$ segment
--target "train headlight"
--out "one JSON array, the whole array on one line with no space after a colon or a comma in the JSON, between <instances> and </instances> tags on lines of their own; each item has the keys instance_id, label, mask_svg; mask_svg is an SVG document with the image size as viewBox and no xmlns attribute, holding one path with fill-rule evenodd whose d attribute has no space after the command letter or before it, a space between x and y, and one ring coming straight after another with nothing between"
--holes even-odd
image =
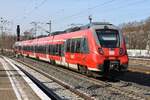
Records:
<instances>
[{"instance_id":1,"label":"train headlight","mask_svg":"<svg viewBox=\"0 0 150 100\"><path fill-rule=\"evenodd\" d=\"M99 48L99 53L103 55L104 53L102 48Z\"/></svg>"},{"instance_id":2,"label":"train headlight","mask_svg":"<svg viewBox=\"0 0 150 100\"><path fill-rule=\"evenodd\" d=\"M119 53L121 55L125 54L124 53L124 52L123 48L120 48Z\"/></svg>"}]
</instances>

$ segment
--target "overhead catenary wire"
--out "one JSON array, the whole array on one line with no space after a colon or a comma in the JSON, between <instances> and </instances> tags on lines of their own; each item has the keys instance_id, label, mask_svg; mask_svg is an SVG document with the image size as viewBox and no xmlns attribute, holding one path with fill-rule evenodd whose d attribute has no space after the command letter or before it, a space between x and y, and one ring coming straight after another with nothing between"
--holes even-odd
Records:
<instances>
[{"instance_id":1,"label":"overhead catenary wire","mask_svg":"<svg viewBox=\"0 0 150 100\"><path fill-rule=\"evenodd\" d=\"M64 18L56 19L52 20L52 23L55 24L59 23L60 26L60 23L63 23L63 21L68 20L75 17L78 18L80 18L78 17L83 15L86 16L84 15L88 12L87 11L96 9L97 8L106 6L106 5L114 3L114 1L119 1L117 0L110 0L106 1L100 4L94 5L96 6L89 7L86 9L73 14L68 16L62 17ZM47 0L44 0L42 1L37 5L34 7L35 8L31 10L31 14L32 13L37 10L46 3ZM145 0L139 0L137 0L141 2L138 2L136 1L135 3L135 1L130 4L131 3L127 3L128 6L127 7L131 6L135 5L134 6L142 2L143 1ZM120 10L121 7L122 9L124 7L124 3L123 5L119 6L121 5L118 6L120 7L115 7L115 9ZM107 11L106 13L105 11L105 14L110 12L111 11ZM27 14L27 16L30 16L30 14ZM64 11L64 9L62 10L61 8L61 11ZM120 8L119 9L118 9L116 8ZM58 10L57 12L59 12ZM49 20L51 20L50 18Z\"/></svg>"},{"instance_id":2,"label":"overhead catenary wire","mask_svg":"<svg viewBox=\"0 0 150 100\"><path fill-rule=\"evenodd\" d=\"M88 8L84 10L77 13L73 14L69 16L67 16L63 18L60 19L61 21L66 19L67 20L71 18L80 16L86 13L87 13L88 10L93 10L99 7L102 7L108 4L110 4L114 2L115 1L117 0L109 0L111 1L107 1L101 4L91 7ZM135 5L134 6L136 5L134 4L138 4L143 2L144 1L146 0L139 0L135 2L131 2L126 4L127 6L127 7ZM116 10L117 8L117 10L121 8L125 8L125 7L121 5L121 6L115 8ZM108 12L104 12L107 13L111 11L106 11ZM58 21L56 20L55 20L53 21ZM113 10L114 10L114 9L113 8Z\"/></svg>"},{"instance_id":3,"label":"overhead catenary wire","mask_svg":"<svg viewBox=\"0 0 150 100\"><path fill-rule=\"evenodd\" d=\"M62 23L63 20L67 20L73 18L74 17L78 17L84 15L88 10L92 10L98 8L98 7L102 7L109 4L113 3L113 2L117 0L108 0L110 1L106 1L101 4L95 5L97 6L90 7L87 9L83 10L79 12L65 17L60 19L62 21L60 22L59 19L58 19L53 20L55 25L57 22L58 20L60 25L60 23ZM139 0L135 2L130 2L125 5L129 5L127 7L137 4L141 3L142 1L143 3L143 0ZM115 9L119 8L123 8L125 6L118 6L120 7L116 7ZM106 12L107 13L110 11ZM114 9L113 8L113 10L114 10ZM63 26L64 28L64 25Z\"/></svg>"},{"instance_id":4,"label":"overhead catenary wire","mask_svg":"<svg viewBox=\"0 0 150 100\"><path fill-rule=\"evenodd\" d=\"M109 0L107 1L106 1L100 4L90 7L89 8L74 14L70 15L71 16L67 16L65 17L60 19L61 21L67 19L78 16L81 14L84 14L86 11L97 8L97 7L101 7L105 5L110 4L115 1L117 0ZM33 9L29 12L22 18L25 18L26 20L27 16L28 16L36 10L38 9L43 5L44 5L47 0L43 0L41 3L34 7L34 9ZM57 22L57 19L53 19L55 20L52 20L54 24ZM61 8L61 11L64 11L64 9L62 10ZM58 11L57 10L57 12L58 12ZM59 22L59 19L58 20Z\"/></svg>"},{"instance_id":5,"label":"overhead catenary wire","mask_svg":"<svg viewBox=\"0 0 150 100\"><path fill-rule=\"evenodd\" d=\"M55 20L54 23L54 24L59 23L60 26L60 23L62 23L62 21L72 19L70 18L81 18L81 16L85 16L85 14L86 14L88 10L93 10L99 7L103 7L105 5L113 3L113 2L117 0L109 0L111 1L107 1L103 3L100 5L100 4L89 8L85 10L79 12L71 15L69 16L63 17L65 18L60 19L61 21L61 22L59 20ZM138 0L135 2L136 1L127 3L124 4L128 6L126 7L134 6L140 4L146 0ZM125 8L124 5L119 6L121 5L118 6L113 9L114 10L119 10L123 8ZM110 11L103 10L105 11L102 11L106 13L105 14L109 13ZM64 28L64 25L63 26Z\"/></svg>"},{"instance_id":6,"label":"overhead catenary wire","mask_svg":"<svg viewBox=\"0 0 150 100\"><path fill-rule=\"evenodd\" d=\"M27 16L25 18L30 15L35 11L45 4L47 1L48 0L44 0L38 4L36 4L36 5L31 11L27 12L25 16Z\"/></svg>"},{"instance_id":7,"label":"overhead catenary wire","mask_svg":"<svg viewBox=\"0 0 150 100\"><path fill-rule=\"evenodd\" d=\"M73 17L78 16L85 13L86 11L97 8L98 7L100 7L111 3L117 0L108 0L110 1L106 1L102 3L92 7L86 9L76 13L69 16L64 17L64 18L59 19L61 20L68 19ZM56 21L55 19L54 21Z\"/></svg>"},{"instance_id":8,"label":"overhead catenary wire","mask_svg":"<svg viewBox=\"0 0 150 100\"><path fill-rule=\"evenodd\" d=\"M135 2L130 2L126 4L124 6L120 5L119 6L115 6L113 9L112 7L113 11L118 10L124 9L128 8L132 6L136 6L137 4L141 4L146 0L138 0ZM111 12L106 10L105 11L107 14ZM128 6L124 7L126 5Z\"/></svg>"}]
</instances>

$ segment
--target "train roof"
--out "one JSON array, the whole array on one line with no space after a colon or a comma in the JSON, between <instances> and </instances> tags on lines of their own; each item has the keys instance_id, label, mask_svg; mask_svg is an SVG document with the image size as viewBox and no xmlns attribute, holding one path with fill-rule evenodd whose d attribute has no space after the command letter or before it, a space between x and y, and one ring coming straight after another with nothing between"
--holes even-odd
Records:
<instances>
[{"instance_id":1,"label":"train roof","mask_svg":"<svg viewBox=\"0 0 150 100\"><path fill-rule=\"evenodd\" d=\"M77 31L83 30L91 28L92 29L96 29L94 30L99 29L106 29L104 28L113 29L119 29L117 27L110 23L106 22L93 22L91 23L90 23L86 25L73 27L67 29L63 31L59 31L53 32L47 36L40 36L36 38L29 40L21 41L18 43L15 44L17 45L21 45L22 43L26 45L27 43L29 45L31 43L35 44L40 41L45 41L45 43L49 41L50 38L53 38L50 36L53 36L63 34L71 33Z\"/></svg>"},{"instance_id":2,"label":"train roof","mask_svg":"<svg viewBox=\"0 0 150 100\"><path fill-rule=\"evenodd\" d=\"M65 34L66 33L73 32L86 29L91 28L93 28L101 26L106 26L110 27L110 26L114 26L114 25L108 22L93 22L86 25L80 26L78 26L72 27L67 29L63 31L58 31L50 33L49 35L53 36L54 35ZM111 28L112 28L113 27L111 27Z\"/></svg>"},{"instance_id":3,"label":"train roof","mask_svg":"<svg viewBox=\"0 0 150 100\"><path fill-rule=\"evenodd\" d=\"M84 26L81 27L84 28L88 28L96 26L105 25L113 25L108 22L93 22Z\"/></svg>"}]
</instances>

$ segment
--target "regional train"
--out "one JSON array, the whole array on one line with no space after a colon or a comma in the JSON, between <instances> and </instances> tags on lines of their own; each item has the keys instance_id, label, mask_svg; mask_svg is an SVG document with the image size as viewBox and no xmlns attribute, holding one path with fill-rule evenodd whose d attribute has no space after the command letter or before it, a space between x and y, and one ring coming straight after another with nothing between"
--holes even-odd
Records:
<instances>
[{"instance_id":1,"label":"regional train","mask_svg":"<svg viewBox=\"0 0 150 100\"><path fill-rule=\"evenodd\" d=\"M64 66L71 69L74 69L82 73L86 74L90 72L97 72L101 74L101 75L105 75L109 73L111 71L122 72L126 72L128 68L128 57L127 52L124 35L122 33L118 28L112 24L104 22L93 22L89 24L84 26L83 26L66 29L65 31L54 32L49 35L45 37L28 40L23 41L19 41L14 44L14 49L17 55L21 55L50 62L51 64L55 64Z\"/></svg>"}]
</instances>

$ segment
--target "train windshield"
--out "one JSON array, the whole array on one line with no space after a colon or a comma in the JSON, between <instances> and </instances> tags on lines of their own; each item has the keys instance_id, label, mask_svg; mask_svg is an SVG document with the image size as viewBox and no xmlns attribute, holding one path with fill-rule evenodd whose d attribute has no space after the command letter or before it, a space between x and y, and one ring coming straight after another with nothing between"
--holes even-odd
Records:
<instances>
[{"instance_id":1,"label":"train windshield","mask_svg":"<svg viewBox=\"0 0 150 100\"><path fill-rule=\"evenodd\" d=\"M118 30L115 30L106 29L102 30L96 30L96 31L98 38L99 41L101 46L103 47L110 48L114 48L119 47L120 43L119 34Z\"/></svg>"}]
</instances>

